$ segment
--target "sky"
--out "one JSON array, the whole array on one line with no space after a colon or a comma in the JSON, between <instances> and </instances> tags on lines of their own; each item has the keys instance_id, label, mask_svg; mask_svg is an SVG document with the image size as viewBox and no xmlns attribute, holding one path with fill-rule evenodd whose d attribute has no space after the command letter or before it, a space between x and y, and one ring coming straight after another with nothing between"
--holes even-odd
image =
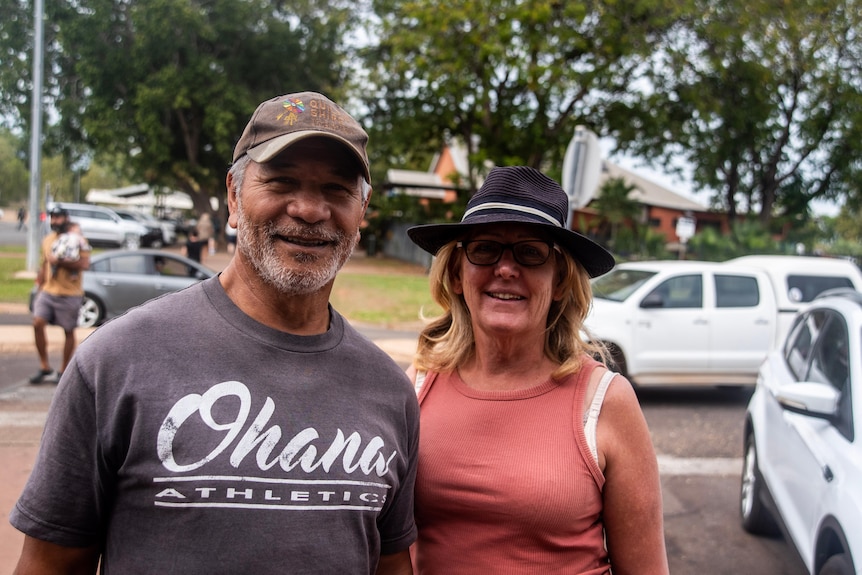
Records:
<instances>
[{"instance_id":1,"label":"sky","mask_svg":"<svg viewBox=\"0 0 862 575\"><path fill-rule=\"evenodd\" d=\"M614 144L613 140L607 139L600 139L602 151L602 157L610 160L620 166L665 187L674 192L704 205L708 207L710 196L708 192L695 192L690 175L690 169L685 168L683 177L667 173L657 167L650 167L643 159L623 154L611 154ZM840 212L840 205L833 202L818 201L810 203L814 214L834 217Z\"/></svg>"}]
</instances>

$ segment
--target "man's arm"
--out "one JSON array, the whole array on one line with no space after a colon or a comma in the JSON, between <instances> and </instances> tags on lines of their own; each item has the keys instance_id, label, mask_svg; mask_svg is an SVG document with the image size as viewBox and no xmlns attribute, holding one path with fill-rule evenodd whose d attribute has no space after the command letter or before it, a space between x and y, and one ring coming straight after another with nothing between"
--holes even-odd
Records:
<instances>
[{"instance_id":1,"label":"man's arm","mask_svg":"<svg viewBox=\"0 0 862 575\"><path fill-rule=\"evenodd\" d=\"M99 561L99 552L96 546L83 548L67 547L44 541L25 535L22 552L13 575L92 575L96 572Z\"/></svg>"},{"instance_id":2,"label":"man's arm","mask_svg":"<svg viewBox=\"0 0 862 575\"><path fill-rule=\"evenodd\" d=\"M412 575L413 573L409 550L404 550L402 552L390 555L381 555L376 573L376 575Z\"/></svg>"}]
</instances>

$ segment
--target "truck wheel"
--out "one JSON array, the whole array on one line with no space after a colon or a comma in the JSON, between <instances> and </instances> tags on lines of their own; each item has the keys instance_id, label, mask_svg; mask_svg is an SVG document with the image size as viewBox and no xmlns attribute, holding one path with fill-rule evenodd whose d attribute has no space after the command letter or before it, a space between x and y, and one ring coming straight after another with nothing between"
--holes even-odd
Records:
<instances>
[{"instance_id":1,"label":"truck wheel","mask_svg":"<svg viewBox=\"0 0 862 575\"><path fill-rule=\"evenodd\" d=\"M609 367L620 374L624 377L628 378L625 356L621 349L616 345L611 343L606 345L611 355L611 364Z\"/></svg>"}]
</instances>

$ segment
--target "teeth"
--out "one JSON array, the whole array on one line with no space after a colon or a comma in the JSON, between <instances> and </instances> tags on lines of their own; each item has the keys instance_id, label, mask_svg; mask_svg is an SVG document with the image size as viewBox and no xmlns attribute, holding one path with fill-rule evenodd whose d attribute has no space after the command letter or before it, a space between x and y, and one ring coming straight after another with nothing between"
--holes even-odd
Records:
<instances>
[{"instance_id":1,"label":"teeth","mask_svg":"<svg viewBox=\"0 0 862 575\"><path fill-rule=\"evenodd\" d=\"M507 300L518 300L523 299L522 297L514 294L500 293L490 293L491 296L498 299Z\"/></svg>"}]
</instances>

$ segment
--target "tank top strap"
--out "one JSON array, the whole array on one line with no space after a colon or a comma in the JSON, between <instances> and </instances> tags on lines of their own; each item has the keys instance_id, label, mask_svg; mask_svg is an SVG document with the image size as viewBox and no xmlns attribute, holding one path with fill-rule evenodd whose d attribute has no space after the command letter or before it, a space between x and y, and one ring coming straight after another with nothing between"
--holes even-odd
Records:
<instances>
[{"instance_id":1,"label":"tank top strap","mask_svg":"<svg viewBox=\"0 0 862 575\"><path fill-rule=\"evenodd\" d=\"M590 452L598 463L597 450L597 441L596 436L597 422L606 392L612 380L618 373L606 369L599 382L588 410L584 416L584 430Z\"/></svg>"}]
</instances>

